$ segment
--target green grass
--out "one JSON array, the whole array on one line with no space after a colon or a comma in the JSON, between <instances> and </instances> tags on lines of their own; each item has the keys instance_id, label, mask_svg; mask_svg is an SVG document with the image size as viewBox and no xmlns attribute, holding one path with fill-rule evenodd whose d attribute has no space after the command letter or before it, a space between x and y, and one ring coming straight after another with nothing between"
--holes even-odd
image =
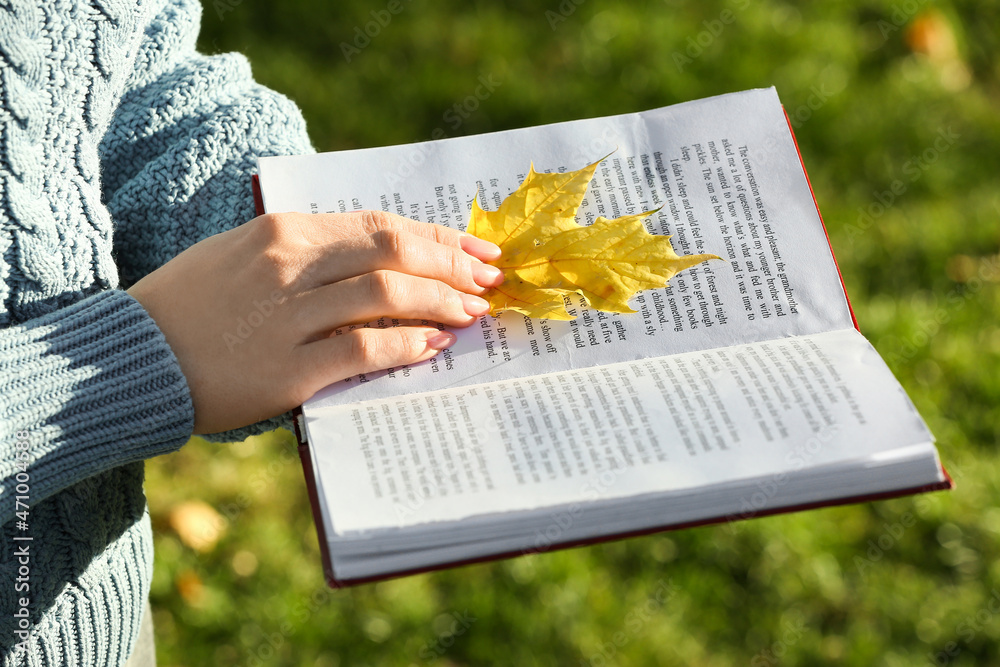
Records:
<instances>
[{"instance_id":1,"label":"green grass","mask_svg":"<svg viewBox=\"0 0 1000 667\"><path fill-rule=\"evenodd\" d=\"M403 9L348 63L340 46L390 3L206 0L201 48L207 52L238 50L248 55L259 81L296 99L306 115L316 149L333 150L426 140L438 126L451 136L645 109L746 88L775 85L788 110L862 330L885 357L939 440L941 455L958 483L956 491L685 531L453 570L339 591L324 588L316 538L292 438L285 432L226 447L195 440L178 453L149 463L147 489L157 542L153 597L160 665L733 665L1000 665L1000 455L1000 224L1000 88L999 7L971 2L814 2L803 5L772 2L478 2L401 0ZM166 519L171 506L201 498L231 519L215 550L200 554L183 547ZM502 84L454 130L444 114L475 91L478 77L492 75ZM899 178L906 188L880 216L864 217L886 190ZM936 57L913 51L927 24L955 42L931 41ZM576 8L552 29L549 20L561 7ZM950 145L933 145L940 132L957 136ZM733 22L715 23L729 7ZM680 68L675 54L692 55Z\"/></svg>"}]
</instances>

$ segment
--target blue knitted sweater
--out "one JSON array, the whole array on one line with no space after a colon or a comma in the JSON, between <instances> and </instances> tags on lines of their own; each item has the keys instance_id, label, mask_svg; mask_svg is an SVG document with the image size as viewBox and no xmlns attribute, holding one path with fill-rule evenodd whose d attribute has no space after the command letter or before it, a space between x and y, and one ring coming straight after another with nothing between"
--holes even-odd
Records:
<instances>
[{"instance_id":1,"label":"blue knitted sweater","mask_svg":"<svg viewBox=\"0 0 1000 667\"><path fill-rule=\"evenodd\" d=\"M0 2L0 525L0 651L3 665L120 665L131 655L152 573L152 539L142 484L144 459L178 449L192 434L193 410L185 378L163 335L142 307L119 287L133 282L201 239L253 218L250 178L256 156L311 151L301 116L292 102L254 83L246 60L236 55L202 56L194 48L201 8L194 0L4 0Z\"/></svg>"}]
</instances>

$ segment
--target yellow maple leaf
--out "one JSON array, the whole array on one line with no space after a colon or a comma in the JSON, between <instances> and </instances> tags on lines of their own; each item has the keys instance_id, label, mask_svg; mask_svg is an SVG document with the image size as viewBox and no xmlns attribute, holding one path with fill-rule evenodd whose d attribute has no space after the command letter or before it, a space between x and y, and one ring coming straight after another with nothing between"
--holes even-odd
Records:
<instances>
[{"instance_id":1,"label":"yellow maple leaf","mask_svg":"<svg viewBox=\"0 0 1000 667\"><path fill-rule=\"evenodd\" d=\"M483 239L487 239L508 250L501 261L517 263L521 253L533 247L547 236L578 227L575 221L575 215L600 160L579 170L565 173L537 173L532 164L521 186L507 197L496 211L486 212L479 206L478 197L473 199L468 232Z\"/></svg>"},{"instance_id":2,"label":"yellow maple leaf","mask_svg":"<svg viewBox=\"0 0 1000 667\"><path fill-rule=\"evenodd\" d=\"M574 318L565 310L564 297L575 293L583 296L592 308L619 313L635 313L626 302L638 291L666 286L668 280L681 271L706 260L720 258L710 254L677 256L666 236L649 234L642 222L652 211L610 219L600 217L590 226L580 226L575 221L575 215L599 161L577 171L562 173L537 173L533 167L518 189L508 196L496 211L484 211L474 199L467 232L501 246L502 255L493 264L504 271L504 283L486 293L493 316L504 310L512 310L534 318L569 320Z\"/></svg>"}]
</instances>

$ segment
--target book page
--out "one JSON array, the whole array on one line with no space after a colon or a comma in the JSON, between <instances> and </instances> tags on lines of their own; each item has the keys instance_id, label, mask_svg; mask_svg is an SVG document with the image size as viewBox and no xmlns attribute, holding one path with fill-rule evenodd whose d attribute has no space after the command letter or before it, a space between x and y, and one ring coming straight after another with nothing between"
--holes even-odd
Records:
<instances>
[{"instance_id":1,"label":"book page","mask_svg":"<svg viewBox=\"0 0 1000 667\"><path fill-rule=\"evenodd\" d=\"M680 273L666 288L642 292L630 302L636 314L616 315L589 310L579 297L572 302L573 322L531 320L514 313L485 317L469 329L456 329L457 343L427 363L346 379L320 392L305 406L330 405L424 391L852 327L852 321L840 279L783 111L773 88L736 93L644 112L409 145L260 160L260 181L266 211L338 212L363 209L382 209L427 222L465 229L471 200L479 191L483 207L492 210L521 183L532 161L537 171L564 171L583 167L604 155L578 214L579 224L658 208L646 221L649 232L670 235L678 254L712 253L723 257ZM391 326L398 321L384 320L364 326Z\"/></svg>"},{"instance_id":2,"label":"book page","mask_svg":"<svg viewBox=\"0 0 1000 667\"><path fill-rule=\"evenodd\" d=\"M310 440L322 444L311 449L330 535L459 519L464 517L690 488L767 475L779 475L843 461L869 460L908 446L931 443L933 439L884 362L855 329L695 352L348 405L317 407L305 413Z\"/></svg>"}]
</instances>

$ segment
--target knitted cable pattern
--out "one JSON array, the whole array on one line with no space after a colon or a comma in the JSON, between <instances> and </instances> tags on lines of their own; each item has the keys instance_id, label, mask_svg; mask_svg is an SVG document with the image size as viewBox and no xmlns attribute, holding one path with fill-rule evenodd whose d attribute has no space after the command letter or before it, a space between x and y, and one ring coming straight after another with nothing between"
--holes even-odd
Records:
<instances>
[{"instance_id":1,"label":"knitted cable pattern","mask_svg":"<svg viewBox=\"0 0 1000 667\"><path fill-rule=\"evenodd\" d=\"M186 381L169 346L147 312L117 285L134 282L197 241L254 217L249 181L257 155L311 151L300 114L288 100L253 83L246 60L238 56L203 56L193 51L201 7L192 0L0 0L0 524L0 663L4 665L121 665L131 653L152 571L152 542L142 485L143 459L177 449L191 434L193 413ZM17 484L24 478L29 489L27 522L16 514ZM233 440L283 422L279 419L223 436Z\"/></svg>"}]
</instances>

